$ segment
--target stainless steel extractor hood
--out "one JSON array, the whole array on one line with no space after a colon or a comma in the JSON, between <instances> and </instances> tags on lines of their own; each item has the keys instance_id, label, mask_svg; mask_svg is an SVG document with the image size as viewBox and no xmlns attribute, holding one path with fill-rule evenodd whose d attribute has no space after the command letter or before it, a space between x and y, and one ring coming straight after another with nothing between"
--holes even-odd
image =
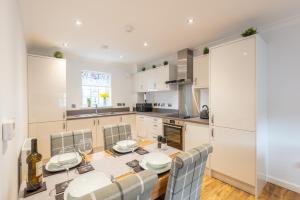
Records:
<instances>
[{"instance_id":1,"label":"stainless steel extractor hood","mask_svg":"<svg viewBox=\"0 0 300 200\"><path fill-rule=\"evenodd\" d=\"M192 83L193 79L193 51L190 49L184 49L177 52L177 79L175 80L171 80L166 82L166 84L187 84Z\"/></svg>"}]
</instances>

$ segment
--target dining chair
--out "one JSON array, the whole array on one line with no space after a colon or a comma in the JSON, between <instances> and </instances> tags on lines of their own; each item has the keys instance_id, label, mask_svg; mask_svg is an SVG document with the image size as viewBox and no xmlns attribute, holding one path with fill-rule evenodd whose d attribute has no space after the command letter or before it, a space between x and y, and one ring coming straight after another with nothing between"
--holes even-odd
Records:
<instances>
[{"instance_id":1,"label":"dining chair","mask_svg":"<svg viewBox=\"0 0 300 200\"><path fill-rule=\"evenodd\" d=\"M120 141L119 129L118 125L113 125L109 126L104 126L103 129L104 148L104 150L108 150L112 149L113 146L119 141Z\"/></svg>"},{"instance_id":2,"label":"dining chair","mask_svg":"<svg viewBox=\"0 0 300 200\"><path fill-rule=\"evenodd\" d=\"M131 127L130 124L119 124L118 128L119 130L120 140L132 139Z\"/></svg>"},{"instance_id":3,"label":"dining chair","mask_svg":"<svg viewBox=\"0 0 300 200\"><path fill-rule=\"evenodd\" d=\"M73 150L74 148L74 140L73 133L71 132L63 132L61 133L52 134L51 133L50 138L51 157L60 153L61 152L69 152Z\"/></svg>"},{"instance_id":4,"label":"dining chair","mask_svg":"<svg viewBox=\"0 0 300 200\"><path fill-rule=\"evenodd\" d=\"M151 199L152 192L154 187L158 180L158 177L156 173L150 170L145 170L135 174L133 174L118 181L116 181L111 184L79 198L72 198L72 200L91 200L89 199L98 200L147 200Z\"/></svg>"},{"instance_id":5,"label":"dining chair","mask_svg":"<svg viewBox=\"0 0 300 200\"><path fill-rule=\"evenodd\" d=\"M203 178L206 166L206 162L208 158L208 155L212 152L213 148L210 144L205 144L198 147L192 149L186 152L181 152L183 153L178 154L172 162L165 198L165 200L172 200L191 199L195 199L200 200L200 195Z\"/></svg>"},{"instance_id":6,"label":"dining chair","mask_svg":"<svg viewBox=\"0 0 300 200\"><path fill-rule=\"evenodd\" d=\"M74 146L77 150L78 149L82 142L83 141L86 139L90 139L91 140L91 144L85 144L86 147L90 149L92 149L92 146L91 148L86 146L87 145L93 145L93 141L92 130L90 129L80 129L82 130L77 130L73 131L74 142Z\"/></svg>"}]
</instances>

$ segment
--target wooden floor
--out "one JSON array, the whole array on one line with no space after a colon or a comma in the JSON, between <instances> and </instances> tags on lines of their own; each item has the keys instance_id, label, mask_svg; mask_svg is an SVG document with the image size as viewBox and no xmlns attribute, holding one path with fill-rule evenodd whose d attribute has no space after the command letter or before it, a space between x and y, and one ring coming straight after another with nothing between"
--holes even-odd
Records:
<instances>
[{"instance_id":1,"label":"wooden floor","mask_svg":"<svg viewBox=\"0 0 300 200\"><path fill-rule=\"evenodd\" d=\"M201 196L201 200L255 200L254 196L246 192L240 190L216 179L206 176L203 182L203 186ZM281 187L269 183L265 186L264 190L259 198L259 200L300 200L300 194L291 191Z\"/></svg>"}]
</instances>

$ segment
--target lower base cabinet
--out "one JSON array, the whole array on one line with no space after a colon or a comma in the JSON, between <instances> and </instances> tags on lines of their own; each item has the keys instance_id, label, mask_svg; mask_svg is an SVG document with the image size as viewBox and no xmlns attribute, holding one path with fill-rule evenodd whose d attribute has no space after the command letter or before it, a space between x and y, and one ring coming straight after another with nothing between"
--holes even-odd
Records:
<instances>
[{"instance_id":1,"label":"lower base cabinet","mask_svg":"<svg viewBox=\"0 0 300 200\"><path fill-rule=\"evenodd\" d=\"M249 132L241 130L217 127L213 127L213 135L212 139L213 147L213 152L211 156L211 169L226 176L230 177L242 182L250 185L255 187L256 175L255 167L256 165L255 136L255 132Z\"/></svg>"},{"instance_id":2,"label":"lower base cabinet","mask_svg":"<svg viewBox=\"0 0 300 200\"><path fill-rule=\"evenodd\" d=\"M210 143L209 125L195 124L186 124L186 127L184 135L184 151L187 151L191 149L201 145L201 144L205 144Z\"/></svg>"},{"instance_id":3,"label":"lower base cabinet","mask_svg":"<svg viewBox=\"0 0 300 200\"><path fill-rule=\"evenodd\" d=\"M50 148L50 135L53 134L60 133L66 131L66 122L64 121L59 121L55 122L51 122L35 123L30 123L28 126L28 134L30 138L33 137L37 138L38 144L38 152L42 154L42 159L47 159L51 157Z\"/></svg>"}]
</instances>

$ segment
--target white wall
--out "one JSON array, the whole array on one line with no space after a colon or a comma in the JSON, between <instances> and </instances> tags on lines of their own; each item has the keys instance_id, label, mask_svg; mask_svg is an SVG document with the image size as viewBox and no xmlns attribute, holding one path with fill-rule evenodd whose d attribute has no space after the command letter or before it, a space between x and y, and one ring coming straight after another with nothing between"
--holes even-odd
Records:
<instances>
[{"instance_id":1,"label":"white wall","mask_svg":"<svg viewBox=\"0 0 300 200\"><path fill-rule=\"evenodd\" d=\"M70 110L72 104L76 104L77 107L81 107L82 103L81 96L81 74L80 74L82 70L88 70L104 72L110 73L112 78L112 105L117 107L117 103L126 103L126 105L131 107L135 104L136 100L136 94L134 91L134 80L133 75L136 70L136 66L130 65L119 64L107 63L102 63L98 61L87 60L73 55L66 55L67 63L67 106Z\"/></svg>"},{"instance_id":2,"label":"white wall","mask_svg":"<svg viewBox=\"0 0 300 200\"><path fill-rule=\"evenodd\" d=\"M300 192L300 104L300 45L299 41L300 33L300 19L297 19L274 27L267 30L262 33L263 37L268 43L269 63L268 76L268 104L269 126L269 164L268 171L269 181L295 191Z\"/></svg>"},{"instance_id":3,"label":"white wall","mask_svg":"<svg viewBox=\"0 0 300 200\"><path fill-rule=\"evenodd\" d=\"M15 118L16 124L16 134L12 141L5 143L2 140L2 128L0 128L0 163L1 167L0 174L0 200L13 200L17 199L18 189L18 179L17 161L19 152L22 144L27 134L27 123L26 72L26 51L21 22L20 22L18 6L16 0L1 0L0 3L0 100L0 115L1 127L2 125L2 121L8 119Z\"/></svg>"}]
</instances>

